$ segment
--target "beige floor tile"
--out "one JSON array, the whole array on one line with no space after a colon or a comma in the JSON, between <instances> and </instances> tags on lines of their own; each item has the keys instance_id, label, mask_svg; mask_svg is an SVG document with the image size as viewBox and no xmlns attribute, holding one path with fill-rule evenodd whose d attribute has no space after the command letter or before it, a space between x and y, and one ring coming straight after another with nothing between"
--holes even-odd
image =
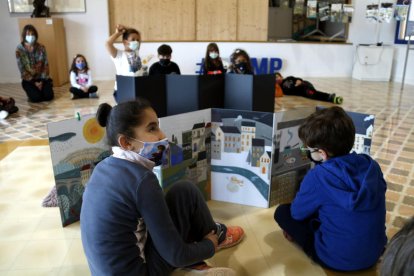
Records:
<instances>
[{"instance_id":1,"label":"beige floor tile","mask_svg":"<svg viewBox=\"0 0 414 276\"><path fill-rule=\"evenodd\" d=\"M27 243L23 251L18 254L11 270L28 269L33 269L56 268L61 267L64 259L67 254L71 244L73 240L35 240L27 242Z\"/></svg>"},{"instance_id":2,"label":"beige floor tile","mask_svg":"<svg viewBox=\"0 0 414 276\"><path fill-rule=\"evenodd\" d=\"M87 264L84 265L68 266L66 266L62 267L57 275L60 276L87 276L91 275L89 268Z\"/></svg>"},{"instance_id":3,"label":"beige floor tile","mask_svg":"<svg viewBox=\"0 0 414 276\"><path fill-rule=\"evenodd\" d=\"M34 276L43 276L58 275L60 270L60 268L45 268L43 269L31 269L13 270L9 271L4 275L9 276L29 276L27 275Z\"/></svg>"},{"instance_id":4,"label":"beige floor tile","mask_svg":"<svg viewBox=\"0 0 414 276\"><path fill-rule=\"evenodd\" d=\"M27 242L26 240L19 241L13 240L1 240L0 243L0 274L2 274L7 270L11 268L16 258L21 252L25 246Z\"/></svg>"},{"instance_id":5,"label":"beige floor tile","mask_svg":"<svg viewBox=\"0 0 414 276\"><path fill-rule=\"evenodd\" d=\"M63 267L82 267L86 266L87 268L87 261L84 253L81 239L74 239L71 245L63 263Z\"/></svg>"}]
</instances>

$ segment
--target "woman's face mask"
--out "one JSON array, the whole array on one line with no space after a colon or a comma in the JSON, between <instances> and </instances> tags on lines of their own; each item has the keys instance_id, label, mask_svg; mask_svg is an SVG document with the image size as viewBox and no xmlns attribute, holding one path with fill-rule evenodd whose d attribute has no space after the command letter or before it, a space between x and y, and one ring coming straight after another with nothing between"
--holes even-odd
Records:
<instances>
[{"instance_id":1,"label":"woman's face mask","mask_svg":"<svg viewBox=\"0 0 414 276\"><path fill-rule=\"evenodd\" d=\"M146 142L130 137L130 138L143 144L142 148L137 152L138 154L147 159L154 162L156 166L163 164L167 159L166 155L168 151L169 147L168 138L165 138L159 141L153 142Z\"/></svg>"},{"instance_id":2,"label":"woman's face mask","mask_svg":"<svg viewBox=\"0 0 414 276\"><path fill-rule=\"evenodd\" d=\"M30 44L33 44L35 42L36 38L34 35L26 35L25 38L26 42Z\"/></svg>"}]
</instances>

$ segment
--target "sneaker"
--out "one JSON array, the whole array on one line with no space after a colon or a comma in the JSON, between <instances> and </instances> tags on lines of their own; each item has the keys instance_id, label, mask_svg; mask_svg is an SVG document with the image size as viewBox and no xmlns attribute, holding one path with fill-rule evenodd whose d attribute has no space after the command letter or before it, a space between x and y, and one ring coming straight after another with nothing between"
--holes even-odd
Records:
<instances>
[{"instance_id":1,"label":"sneaker","mask_svg":"<svg viewBox=\"0 0 414 276\"><path fill-rule=\"evenodd\" d=\"M98 92L92 92L94 93L89 93L89 98L99 98Z\"/></svg>"},{"instance_id":2,"label":"sneaker","mask_svg":"<svg viewBox=\"0 0 414 276\"><path fill-rule=\"evenodd\" d=\"M335 96L337 97L334 97L333 103L338 104L339 104L339 105L343 103L343 98L339 96Z\"/></svg>"},{"instance_id":3,"label":"sneaker","mask_svg":"<svg viewBox=\"0 0 414 276\"><path fill-rule=\"evenodd\" d=\"M17 106L14 106L10 108L9 113L10 114L12 114L18 112L18 110L19 110Z\"/></svg>"},{"instance_id":4,"label":"sneaker","mask_svg":"<svg viewBox=\"0 0 414 276\"><path fill-rule=\"evenodd\" d=\"M9 114L10 113L4 110L1 110L0 113L0 120L5 119L8 117Z\"/></svg>"},{"instance_id":5,"label":"sneaker","mask_svg":"<svg viewBox=\"0 0 414 276\"><path fill-rule=\"evenodd\" d=\"M235 276L236 274L234 270L230 268L224 267L212 267L207 264L208 263L202 262L201 263L194 265L184 269L187 272L183 275L197 275L218 276Z\"/></svg>"},{"instance_id":6,"label":"sneaker","mask_svg":"<svg viewBox=\"0 0 414 276\"><path fill-rule=\"evenodd\" d=\"M74 95L76 94L70 93L70 98L71 100L78 99L78 96Z\"/></svg>"},{"instance_id":7,"label":"sneaker","mask_svg":"<svg viewBox=\"0 0 414 276\"><path fill-rule=\"evenodd\" d=\"M219 244L224 241L224 240L226 236L227 231L227 227L223 224L216 222L216 226L217 228L216 233L218 236L218 242Z\"/></svg>"},{"instance_id":8,"label":"sneaker","mask_svg":"<svg viewBox=\"0 0 414 276\"><path fill-rule=\"evenodd\" d=\"M226 231L225 238L222 242L219 242L218 249L219 250L227 248L232 247L238 244L243 240L244 236L244 231L241 227L237 226L228 226Z\"/></svg>"}]
</instances>

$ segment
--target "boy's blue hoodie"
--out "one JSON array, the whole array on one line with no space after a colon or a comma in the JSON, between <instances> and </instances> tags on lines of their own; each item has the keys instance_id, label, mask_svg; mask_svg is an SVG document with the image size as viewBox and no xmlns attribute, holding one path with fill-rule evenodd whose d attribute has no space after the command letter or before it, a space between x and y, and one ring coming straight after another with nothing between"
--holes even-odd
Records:
<instances>
[{"instance_id":1,"label":"boy's blue hoodie","mask_svg":"<svg viewBox=\"0 0 414 276\"><path fill-rule=\"evenodd\" d=\"M375 264L381 255L387 242L385 230L385 200L386 184L381 170L377 162L367 155L352 153L350 154L329 159L308 172L304 179L291 207L291 212L294 219L302 220L316 214L320 222L320 227L315 230L315 249L318 256L324 263L334 269L347 271L367 268Z\"/></svg>"}]
</instances>

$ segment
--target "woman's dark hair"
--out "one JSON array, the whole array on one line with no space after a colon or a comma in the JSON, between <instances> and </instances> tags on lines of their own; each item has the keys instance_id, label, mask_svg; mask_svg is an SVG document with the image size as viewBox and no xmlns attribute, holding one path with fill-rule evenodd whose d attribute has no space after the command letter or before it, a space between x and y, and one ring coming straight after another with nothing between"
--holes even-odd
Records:
<instances>
[{"instance_id":1,"label":"woman's dark hair","mask_svg":"<svg viewBox=\"0 0 414 276\"><path fill-rule=\"evenodd\" d=\"M210 70L210 65L211 63L215 63L216 66L218 66L223 63L222 62L220 58L220 53L219 49L217 44L213 42L214 43L209 43L206 49L206 52L204 62L204 72L206 72ZM210 58L209 53L211 52L214 51L218 53L219 55L218 59L214 59Z\"/></svg>"},{"instance_id":2,"label":"woman's dark hair","mask_svg":"<svg viewBox=\"0 0 414 276\"><path fill-rule=\"evenodd\" d=\"M247 65L247 72L248 70L249 74L253 74L253 67L252 67L250 58L247 52L241 49L237 49L231 54L230 59L231 62L233 67L234 67L236 59L240 56L242 56L246 59Z\"/></svg>"},{"instance_id":3,"label":"woman's dark hair","mask_svg":"<svg viewBox=\"0 0 414 276\"><path fill-rule=\"evenodd\" d=\"M326 108L318 110L309 116L300 127L298 132L300 138L306 146L325 150L329 157L341 156L350 153L351 150L354 144L355 136L355 127L352 120L341 107L335 106L334 107Z\"/></svg>"},{"instance_id":4,"label":"woman's dark hair","mask_svg":"<svg viewBox=\"0 0 414 276\"><path fill-rule=\"evenodd\" d=\"M118 141L118 136L122 134L128 137L135 138L134 129L142 124L142 119L144 112L147 108L151 108L150 104L146 99L139 98L134 101L130 101L119 104L113 107L107 103L103 103L99 105L96 115L96 118L100 126L106 127L106 133L109 146L119 146Z\"/></svg>"},{"instance_id":5,"label":"woman's dark hair","mask_svg":"<svg viewBox=\"0 0 414 276\"><path fill-rule=\"evenodd\" d=\"M157 50L158 54L159 55L166 56L170 56L172 53L172 49L169 45L165 44L161 44L163 45L159 46Z\"/></svg>"},{"instance_id":6,"label":"woman's dark hair","mask_svg":"<svg viewBox=\"0 0 414 276\"><path fill-rule=\"evenodd\" d=\"M141 35L139 31L133 28L127 28L123 34L122 35L122 39L124 40L128 40L129 36L132 34L138 34L139 36L139 41L141 41Z\"/></svg>"},{"instance_id":7,"label":"woman's dark hair","mask_svg":"<svg viewBox=\"0 0 414 276\"><path fill-rule=\"evenodd\" d=\"M76 75L78 74L78 70L79 70L76 66L76 59L80 57L85 61L85 66L84 70L87 72L89 69L88 63L85 57L81 54L77 54L73 59L71 66L70 71L72 71L76 73Z\"/></svg>"},{"instance_id":8,"label":"woman's dark hair","mask_svg":"<svg viewBox=\"0 0 414 276\"><path fill-rule=\"evenodd\" d=\"M21 42L23 45L26 40L25 36L28 31L32 32L36 39L35 41L37 44L38 38L38 33L36 29L33 25L29 24L27 25L25 25L22 31L21 36Z\"/></svg>"},{"instance_id":9,"label":"woman's dark hair","mask_svg":"<svg viewBox=\"0 0 414 276\"><path fill-rule=\"evenodd\" d=\"M384 254L382 264L380 270L380 276L407 276L414 275L414 217L410 218L406 223L400 231L396 233L390 241Z\"/></svg>"}]
</instances>

